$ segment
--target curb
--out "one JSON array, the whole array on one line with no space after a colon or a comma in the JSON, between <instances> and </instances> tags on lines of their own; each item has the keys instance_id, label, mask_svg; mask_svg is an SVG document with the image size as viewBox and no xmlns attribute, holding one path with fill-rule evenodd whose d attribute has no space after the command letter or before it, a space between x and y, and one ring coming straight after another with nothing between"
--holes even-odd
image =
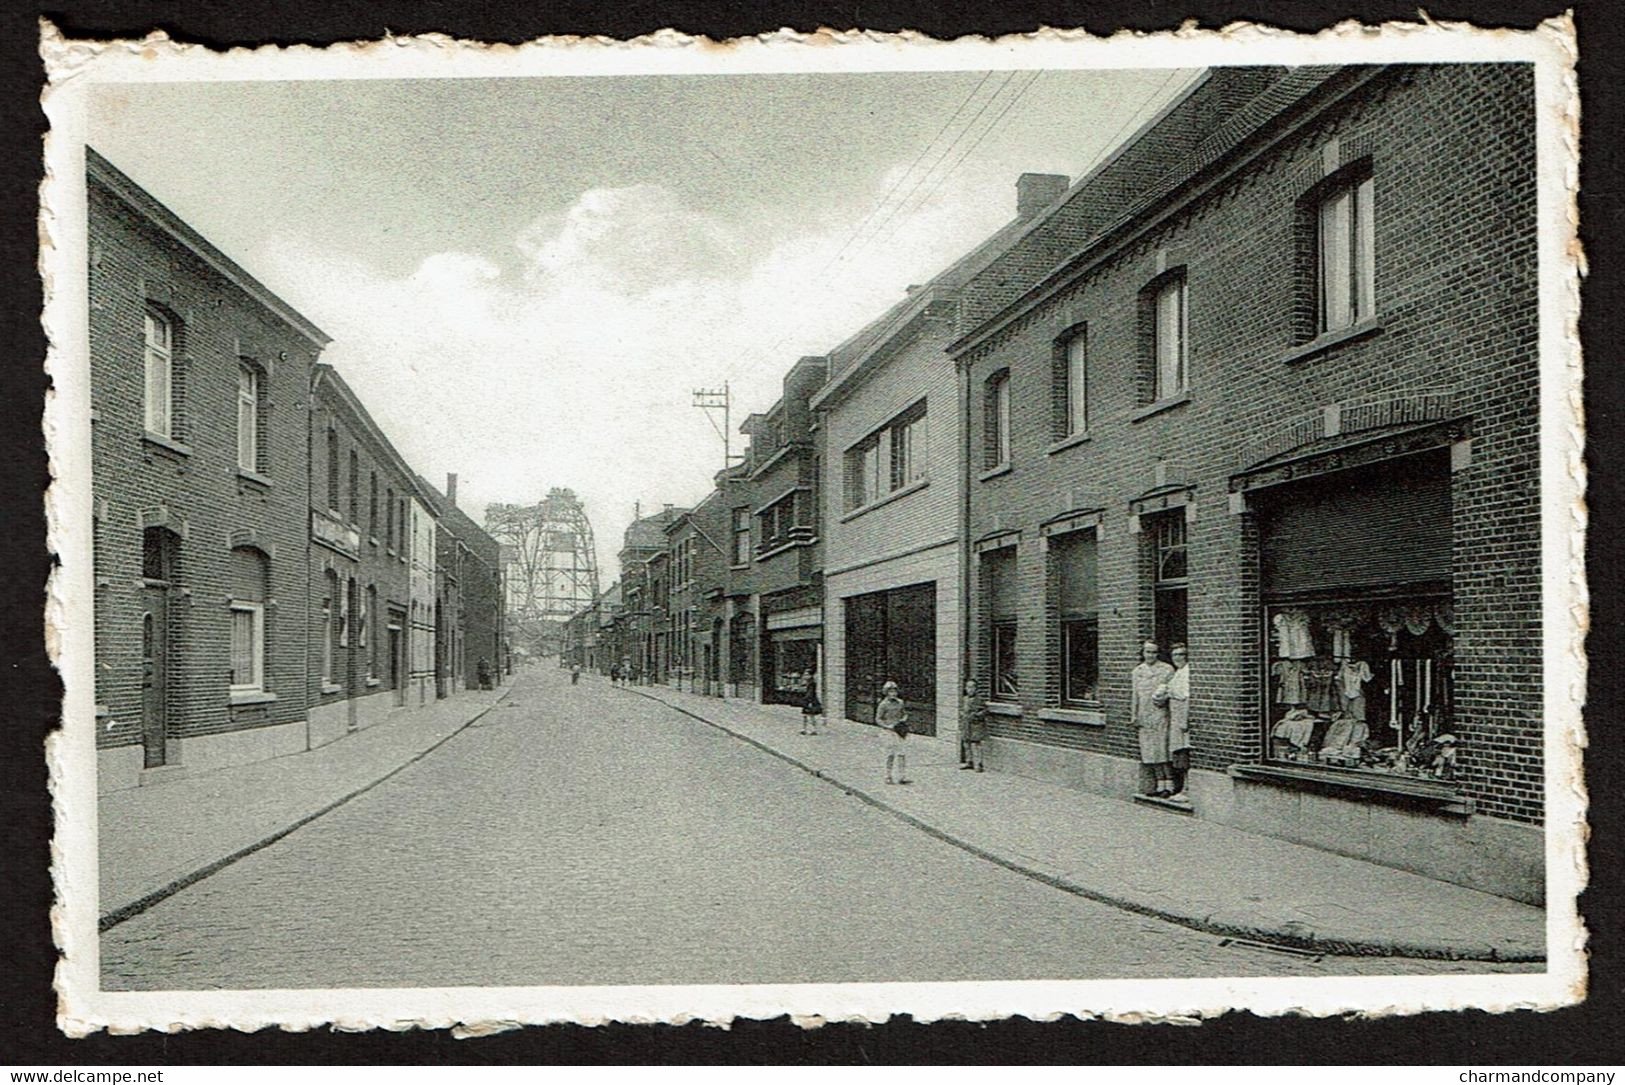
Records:
<instances>
[{"instance_id":1,"label":"curb","mask_svg":"<svg viewBox=\"0 0 1625 1085\"><path fill-rule=\"evenodd\" d=\"M625 687L634 693L727 734L853 796L928 835L993 864L1068 893L1129 912L1165 921L1207 934L1264 943L1295 950L1346 956L1388 956L1419 959L1505 963L1544 963L1547 959L1545 952L1522 951L1500 952L1494 946L1467 944L1456 946L1427 943L1330 937L1269 928L1177 912L1092 888L1061 873L1012 858L949 832L891 804L859 785L850 783L751 736L634 687Z\"/></svg>"},{"instance_id":2,"label":"curb","mask_svg":"<svg viewBox=\"0 0 1625 1085\"><path fill-rule=\"evenodd\" d=\"M378 786L434 751L461 733L503 702L515 688L511 682L502 695L441 738L376 779L301 817L285 827L181 876L150 892L99 917L98 934L103 933L129 919L146 911L177 893L291 834L297 830Z\"/></svg>"}]
</instances>

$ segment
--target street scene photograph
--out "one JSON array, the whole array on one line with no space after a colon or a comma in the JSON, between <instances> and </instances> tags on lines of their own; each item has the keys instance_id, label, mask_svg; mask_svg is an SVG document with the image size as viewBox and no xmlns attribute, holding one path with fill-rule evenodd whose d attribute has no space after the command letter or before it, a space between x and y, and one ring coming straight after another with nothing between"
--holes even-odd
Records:
<instances>
[{"instance_id":1,"label":"street scene photograph","mask_svg":"<svg viewBox=\"0 0 1625 1085\"><path fill-rule=\"evenodd\" d=\"M82 536L85 719L68 719L93 846L94 936L67 947L107 993L1395 977L1502 978L1546 974L1574 903L1548 879L1553 735L1579 722L1578 698L1550 670L1571 632L1568 526L1553 520L1550 408L1537 65L1523 61L1008 66L984 65L337 78L111 78L82 89L83 126L52 213L83 223L64 284L88 368L67 409L83 425Z\"/></svg>"}]
</instances>

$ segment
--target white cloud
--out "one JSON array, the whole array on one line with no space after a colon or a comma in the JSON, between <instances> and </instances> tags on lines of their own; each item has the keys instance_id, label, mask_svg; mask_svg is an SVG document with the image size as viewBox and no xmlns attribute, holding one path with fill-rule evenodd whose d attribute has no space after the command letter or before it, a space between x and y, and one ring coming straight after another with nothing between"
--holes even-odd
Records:
<instances>
[{"instance_id":1,"label":"white cloud","mask_svg":"<svg viewBox=\"0 0 1625 1085\"><path fill-rule=\"evenodd\" d=\"M850 250L838 265L819 278L861 217L829 210L787 216L778 238L743 237L740 227L688 207L664 187L647 185L587 191L562 214L538 219L514 241L526 264L522 274L505 274L491 257L469 252L436 252L405 277L389 277L311 242L279 244L259 261L287 298L335 337L324 359L339 368L412 465L437 484L448 470L459 473L463 508L479 520L488 501L538 501L551 486L570 486L585 498L597 532L604 585L614 576L613 557L635 501L687 503L703 496L722 460L720 439L690 402L690 391L730 381L736 394L734 422L776 400L784 370L798 355L828 351L902 296L904 286L927 278L1004 222L1010 199L980 200L968 184L939 192L884 243Z\"/></svg>"}]
</instances>

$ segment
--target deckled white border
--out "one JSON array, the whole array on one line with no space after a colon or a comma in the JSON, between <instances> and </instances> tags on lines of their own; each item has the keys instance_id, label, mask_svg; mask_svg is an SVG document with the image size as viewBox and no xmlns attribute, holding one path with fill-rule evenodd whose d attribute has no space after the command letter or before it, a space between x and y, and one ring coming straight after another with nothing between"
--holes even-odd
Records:
<instances>
[{"instance_id":1,"label":"deckled white border","mask_svg":"<svg viewBox=\"0 0 1625 1085\"><path fill-rule=\"evenodd\" d=\"M1581 707L1585 686L1584 482L1577 282L1584 265L1577 238L1578 120L1573 23L1566 15L1530 31L1493 31L1429 21L1369 28L1348 22L1310 37L1251 25L1098 38L1076 30L939 42L914 34L784 31L720 44L666 30L639 40L548 39L517 47L475 45L436 35L369 43L214 52L155 34L139 42L74 43L43 23L41 51L50 80L42 101L49 120L41 224L48 371L55 384L44 415L54 481L46 499L51 545L62 561L49 583L48 648L64 677L64 728L46 746L58 822L53 854L60 1027L69 1034L208 1027L305 1029L330 1024L346 1029L448 1027L470 1035L545 1022L715 1022L789 1015L809 1026L831 1019L880 1021L901 1012L921 1021L1074 1015L1124 1021L1197 1020L1239 1007L1260 1014L1408 1013L1470 1007L1500 1010L1561 1007L1585 996L1584 931L1573 903L1585 882ZM1207 65L1527 61L1535 64L1538 105L1541 399L1549 966L1543 974L750 986L472 988L130 993L98 991L92 606L90 444L83 148L88 87L118 82L847 71L1198 67Z\"/></svg>"}]
</instances>

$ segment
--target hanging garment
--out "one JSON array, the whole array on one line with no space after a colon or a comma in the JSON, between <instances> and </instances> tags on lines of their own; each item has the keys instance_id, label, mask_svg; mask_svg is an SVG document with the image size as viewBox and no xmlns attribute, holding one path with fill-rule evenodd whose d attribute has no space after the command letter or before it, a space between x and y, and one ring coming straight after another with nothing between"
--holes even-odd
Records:
<instances>
[{"instance_id":1,"label":"hanging garment","mask_svg":"<svg viewBox=\"0 0 1625 1085\"><path fill-rule=\"evenodd\" d=\"M1276 703L1286 705L1302 705L1305 700L1303 680L1303 662L1296 660L1283 660L1272 665L1271 672L1278 679Z\"/></svg>"},{"instance_id":2,"label":"hanging garment","mask_svg":"<svg viewBox=\"0 0 1625 1085\"><path fill-rule=\"evenodd\" d=\"M1353 654L1352 643L1352 635L1349 629L1334 629L1332 633L1332 654L1334 658L1341 660L1350 658Z\"/></svg>"},{"instance_id":3,"label":"hanging garment","mask_svg":"<svg viewBox=\"0 0 1625 1085\"><path fill-rule=\"evenodd\" d=\"M1277 612L1273 619L1278 645L1277 655L1283 659L1305 659L1315 655L1310 627L1310 617L1305 611L1294 609Z\"/></svg>"},{"instance_id":4,"label":"hanging garment","mask_svg":"<svg viewBox=\"0 0 1625 1085\"><path fill-rule=\"evenodd\" d=\"M1306 705L1311 711L1328 715L1335 711L1341 700L1335 695L1337 668L1331 659L1318 658L1309 661L1304 668L1303 681Z\"/></svg>"},{"instance_id":5,"label":"hanging garment","mask_svg":"<svg viewBox=\"0 0 1625 1085\"><path fill-rule=\"evenodd\" d=\"M1445 634L1452 636L1456 633L1452 602L1442 601L1435 604L1433 612L1434 620Z\"/></svg>"},{"instance_id":6,"label":"hanging garment","mask_svg":"<svg viewBox=\"0 0 1625 1085\"><path fill-rule=\"evenodd\" d=\"M1366 718L1366 705L1363 686L1373 678L1373 674L1367 662L1349 659L1344 661L1337 673L1342 712L1363 722Z\"/></svg>"}]
</instances>

